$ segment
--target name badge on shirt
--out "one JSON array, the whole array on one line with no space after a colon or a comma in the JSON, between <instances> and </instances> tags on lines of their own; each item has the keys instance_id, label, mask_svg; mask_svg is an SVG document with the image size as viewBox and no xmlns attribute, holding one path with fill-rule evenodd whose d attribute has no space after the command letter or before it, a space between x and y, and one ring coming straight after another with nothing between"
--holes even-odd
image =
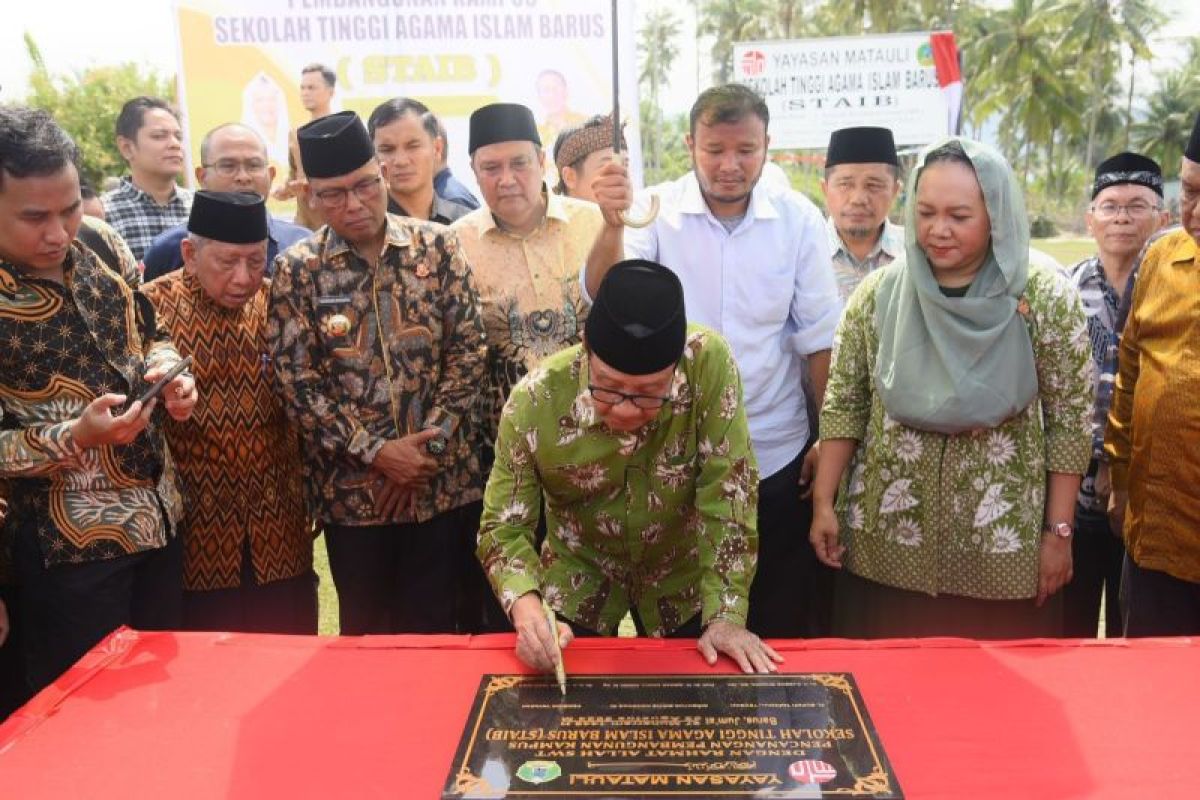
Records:
<instances>
[{"instance_id":1,"label":"name badge on shirt","mask_svg":"<svg viewBox=\"0 0 1200 800\"><path fill-rule=\"evenodd\" d=\"M352 300L351 295L329 295L325 296L319 296L316 300L316 306L325 306L349 304Z\"/></svg>"}]
</instances>

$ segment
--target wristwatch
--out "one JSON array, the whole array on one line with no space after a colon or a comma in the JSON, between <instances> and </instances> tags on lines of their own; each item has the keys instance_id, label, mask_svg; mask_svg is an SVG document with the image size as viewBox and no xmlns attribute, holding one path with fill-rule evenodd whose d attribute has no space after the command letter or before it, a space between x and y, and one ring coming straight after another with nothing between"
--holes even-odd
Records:
<instances>
[{"instance_id":1,"label":"wristwatch","mask_svg":"<svg viewBox=\"0 0 1200 800\"><path fill-rule=\"evenodd\" d=\"M1056 523L1045 523L1043 529L1043 533L1052 533L1057 537L1063 539L1069 539L1073 534L1073 527L1070 523L1062 522Z\"/></svg>"}]
</instances>

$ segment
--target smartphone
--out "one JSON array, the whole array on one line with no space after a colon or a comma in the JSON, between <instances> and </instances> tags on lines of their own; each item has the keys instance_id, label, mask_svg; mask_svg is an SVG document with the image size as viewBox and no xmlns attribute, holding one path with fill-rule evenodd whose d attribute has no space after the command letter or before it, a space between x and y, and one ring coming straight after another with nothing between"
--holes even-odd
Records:
<instances>
[{"instance_id":1,"label":"smartphone","mask_svg":"<svg viewBox=\"0 0 1200 800\"><path fill-rule=\"evenodd\" d=\"M177 363L143 393L136 401L141 403L143 407L151 400L159 396L168 383L190 368L193 362L193 356L187 356ZM132 403L127 403L124 410L132 406Z\"/></svg>"}]
</instances>

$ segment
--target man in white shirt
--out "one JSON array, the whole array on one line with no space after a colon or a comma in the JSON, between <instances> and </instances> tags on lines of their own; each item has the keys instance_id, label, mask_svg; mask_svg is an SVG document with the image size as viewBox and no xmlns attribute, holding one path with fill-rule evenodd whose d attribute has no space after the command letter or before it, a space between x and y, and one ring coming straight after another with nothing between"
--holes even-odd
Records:
<instances>
[{"instance_id":1,"label":"man in white shirt","mask_svg":"<svg viewBox=\"0 0 1200 800\"><path fill-rule=\"evenodd\" d=\"M769 187L759 181L767 157L769 112L762 98L744 86L732 84L705 90L693 105L687 142L694 171L657 189L662 209L654 222L646 228L626 230L619 213L629 208L633 199L626 168L615 162L603 168L594 186L605 221L581 277L587 299L592 297L610 266L626 257L653 260L677 272L683 284L690 322L702 323L722 333L731 344L742 376L749 425L760 474L758 571L751 588L748 628L765 637L817 636L827 632L829 598L814 593L816 561L803 536L812 517L808 493L816 454L807 450L811 429L800 375L807 358L818 408L824 394L833 335L841 310L823 218L817 208L799 193Z\"/></svg>"}]
</instances>

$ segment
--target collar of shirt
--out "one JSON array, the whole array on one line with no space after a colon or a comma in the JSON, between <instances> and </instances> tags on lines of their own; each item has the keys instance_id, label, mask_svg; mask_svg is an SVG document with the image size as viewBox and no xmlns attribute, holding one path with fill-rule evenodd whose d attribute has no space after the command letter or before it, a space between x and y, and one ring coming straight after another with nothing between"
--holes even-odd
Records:
<instances>
[{"instance_id":1,"label":"collar of shirt","mask_svg":"<svg viewBox=\"0 0 1200 800\"><path fill-rule=\"evenodd\" d=\"M411 245L411 237L395 217L386 214L386 229L384 249L385 254L389 247L405 248ZM352 245L341 237L333 228L329 226L325 249L325 258L331 258L354 251Z\"/></svg>"},{"instance_id":2,"label":"collar of shirt","mask_svg":"<svg viewBox=\"0 0 1200 800\"><path fill-rule=\"evenodd\" d=\"M706 215L715 224L720 225L704 197L694 171L686 175L676 212L677 214ZM765 186L759 180L753 188L745 216L735 232L751 224L756 220L776 219L780 217L780 213L771 200Z\"/></svg>"},{"instance_id":3,"label":"collar of shirt","mask_svg":"<svg viewBox=\"0 0 1200 800\"><path fill-rule=\"evenodd\" d=\"M118 193L126 195L129 199L158 206L157 199L136 185L130 175L122 176ZM181 192L177 184L173 184L171 196L165 205L169 206L182 202Z\"/></svg>"},{"instance_id":4,"label":"collar of shirt","mask_svg":"<svg viewBox=\"0 0 1200 800\"><path fill-rule=\"evenodd\" d=\"M846 246L831 216L827 217L826 222L830 253L835 259L840 253L852 262L858 265L872 261L882 252L894 260L900 256L904 246L903 235L904 229L885 218L880 234L874 246L868 256L861 261L855 258Z\"/></svg>"},{"instance_id":5,"label":"collar of shirt","mask_svg":"<svg viewBox=\"0 0 1200 800\"><path fill-rule=\"evenodd\" d=\"M1197 262L1197 255L1200 255L1200 245L1197 244L1196 240L1189 235L1181 240L1170 253L1169 259L1171 263Z\"/></svg>"}]
</instances>

